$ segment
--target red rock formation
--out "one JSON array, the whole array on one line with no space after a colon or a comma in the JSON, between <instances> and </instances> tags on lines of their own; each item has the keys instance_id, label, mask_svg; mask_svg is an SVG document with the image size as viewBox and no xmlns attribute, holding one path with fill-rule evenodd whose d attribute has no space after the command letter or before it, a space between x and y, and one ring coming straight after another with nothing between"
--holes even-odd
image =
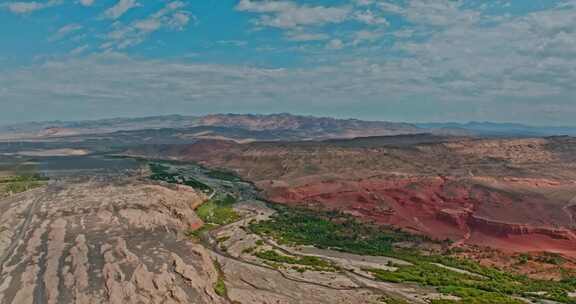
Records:
<instances>
[{"instance_id":1,"label":"red rock formation","mask_svg":"<svg viewBox=\"0 0 576 304\"><path fill-rule=\"evenodd\" d=\"M269 199L280 203L304 205L344 211L365 220L385 225L391 225L439 239L453 239L457 244L475 244L513 251L549 251L566 253L576 256L576 156L576 141L569 138L484 140L464 138L430 142L430 137L419 139L417 135L409 138L367 138L337 141L285 143L255 143L242 145L231 143L203 142L171 152L176 158L199 161L211 166L233 169L246 179L253 181Z\"/></svg>"},{"instance_id":2,"label":"red rock formation","mask_svg":"<svg viewBox=\"0 0 576 304\"><path fill-rule=\"evenodd\" d=\"M488 187L478 183L473 179L465 180L445 179L438 177L408 177L389 179L370 179L359 181L325 181L290 187L283 186L277 187L260 184L269 198L274 201L289 204L300 204L344 211L363 219L385 225L392 225L439 239L451 239L461 243L487 245L501 249L514 251L518 244L507 247L505 239L517 237L516 242L521 241L521 250L542 250L541 243L530 244L530 236L537 236L537 239L550 240L550 251L555 251L572 245L576 256L576 234L574 229L570 228L571 218L567 213L563 213L560 203L551 210L546 210L552 202L536 195L531 196ZM499 242L486 242L490 239L499 239Z\"/></svg>"}]
</instances>

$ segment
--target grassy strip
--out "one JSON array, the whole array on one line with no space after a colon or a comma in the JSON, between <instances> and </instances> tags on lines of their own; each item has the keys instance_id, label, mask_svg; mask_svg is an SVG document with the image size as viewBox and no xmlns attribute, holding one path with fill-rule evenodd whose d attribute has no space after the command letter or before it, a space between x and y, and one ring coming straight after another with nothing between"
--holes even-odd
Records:
<instances>
[{"instance_id":1,"label":"grassy strip","mask_svg":"<svg viewBox=\"0 0 576 304\"><path fill-rule=\"evenodd\" d=\"M241 218L239 214L233 209L233 205L234 205L236 201L234 197L228 195L223 198L219 199L213 199L206 202L196 209L196 213L205 223L209 223L217 225L226 225L236 221Z\"/></svg>"},{"instance_id":2,"label":"grassy strip","mask_svg":"<svg viewBox=\"0 0 576 304\"><path fill-rule=\"evenodd\" d=\"M38 175L33 174L31 175L26 175L16 176L5 178L0 181L0 196L11 195L27 191L44 185L48 179L48 178Z\"/></svg>"},{"instance_id":3,"label":"grassy strip","mask_svg":"<svg viewBox=\"0 0 576 304\"><path fill-rule=\"evenodd\" d=\"M205 223L201 228L194 230L189 230L185 232L185 236L195 240L200 240L201 235L205 232L209 231L217 227L218 227L218 225L207 223Z\"/></svg>"},{"instance_id":4,"label":"grassy strip","mask_svg":"<svg viewBox=\"0 0 576 304\"><path fill-rule=\"evenodd\" d=\"M409 304L409 303L403 300L391 297L385 296L378 298L378 301L384 304Z\"/></svg>"},{"instance_id":5,"label":"grassy strip","mask_svg":"<svg viewBox=\"0 0 576 304\"><path fill-rule=\"evenodd\" d=\"M272 262L284 264L298 265L310 267L313 271L326 271L333 272L338 270L333 264L325 260L315 257L310 256L294 257L280 254L273 250L268 250L264 251L255 252L254 255L259 258L265 260ZM295 268L301 270L307 270L304 268Z\"/></svg>"},{"instance_id":6,"label":"grassy strip","mask_svg":"<svg viewBox=\"0 0 576 304\"><path fill-rule=\"evenodd\" d=\"M212 178L221 180L233 182L238 182L242 180L235 174L236 173L230 171L216 170L212 170L205 174L207 175L207 176Z\"/></svg>"},{"instance_id":7,"label":"grassy strip","mask_svg":"<svg viewBox=\"0 0 576 304\"><path fill-rule=\"evenodd\" d=\"M218 273L218 277L216 282L215 283L213 288L214 288L215 293L221 297L227 298L228 296L228 292L225 283L224 277L224 273L221 266L219 262L215 260L214 265Z\"/></svg>"},{"instance_id":8,"label":"grassy strip","mask_svg":"<svg viewBox=\"0 0 576 304\"><path fill-rule=\"evenodd\" d=\"M315 212L307 210L275 206L278 212L271 220L251 224L250 229L255 233L272 237L283 243L311 245L321 248L328 248L363 255L388 256L404 260L414 264L410 266L398 266L398 270L393 272L379 269L369 269L379 280L391 282L410 282L437 288L440 292L461 297L464 303L518 304L522 303L512 297L516 296L537 297L572 304L576 303L576 299L568 298L568 293L576 289L576 278L568 278L560 282L532 279L522 276L503 272L497 269L482 266L472 261L453 258L445 255L424 255L416 250L399 249L394 247L395 243L409 241L425 241L420 237L414 236L392 229L383 229L359 223L350 217L332 212ZM481 277L457 272L432 264L434 263L457 268L481 275ZM443 300L434 302L435 304L456 303ZM546 292L545 296L536 296L535 292Z\"/></svg>"}]
</instances>

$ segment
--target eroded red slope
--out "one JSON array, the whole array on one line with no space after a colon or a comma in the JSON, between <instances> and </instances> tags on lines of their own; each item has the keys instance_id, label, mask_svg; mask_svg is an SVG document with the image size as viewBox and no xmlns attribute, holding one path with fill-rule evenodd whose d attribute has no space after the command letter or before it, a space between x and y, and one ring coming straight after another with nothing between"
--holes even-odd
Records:
<instances>
[{"instance_id":1,"label":"eroded red slope","mask_svg":"<svg viewBox=\"0 0 576 304\"><path fill-rule=\"evenodd\" d=\"M485 179L468 178L422 177L389 177L387 178L371 178L357 181L341 180L321 181L295 186L276 185L270 182L262 182L258 184L269 198L274 201L293 205L306 205L345 211L360 218L382 224L391 225L439 239L450 239L461 243L489 246L508 251L551 251L576 256L576 235L573 229L574 208L535 192L523 193L513 189L518 186L512 181L498 181L499 189L487 183ZM552 186L545 180L534 180L534 184L547 184L550 190L561 189L565 192L568 185L576 188L572 184ZM537 189L542 191L542 185Z\"/></svg>"},{"instance_id":2,"label":"eroded red slope","mask_svg":"<svg viewBox=\"0 0 576 304\"><path fill-rule=\"evenodd\" d=\"M364 220L394 226L440 239L451 239L457 244L476 244L514 252L537 251L557 252L576 257L576 140L571 138L482 140L461 138L443 139L431 143L429 136L421 140L416 135L411 137L373 138L327 142L273 143L255 143L241 145L229 142L205 141L189 146L182 146L162 151L162 156L202 162L210 166L232 169L248 180L254 181L270 200L287 204L311 206L344 211Z\"/></svg>"}]
</instances>

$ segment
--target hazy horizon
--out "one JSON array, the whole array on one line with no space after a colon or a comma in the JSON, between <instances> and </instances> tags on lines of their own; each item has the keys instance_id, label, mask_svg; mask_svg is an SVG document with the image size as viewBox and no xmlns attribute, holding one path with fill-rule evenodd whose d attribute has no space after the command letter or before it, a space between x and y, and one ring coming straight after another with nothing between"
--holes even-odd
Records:
<instances>
[{"instance_id":1,"label":"hazy horizon","mask_svg":"<svg viewBox=\"0 0 576 304\"><path fill-rule=\"evenodd\" d=\"M107 116L95 118L81 119L64 119L42 120L36 120L7 123L1 122L0 127L23 124L44 123L59 122L64 123L68 123L92 121L112 120L131 119L141 119L159 117L169 117L173 116L188 117L201 117L211 115L260 115L264 116L273 115L281 115L285 114L294 116L298 116L320 118L331 118L345 120L356 120L381 122L404 123L417 125L438 124L458 124L462 125L477 124L489 124L504 125L508 124L517 125L528 127L541 128L576 128L576 125L542 125L519 122L503 121L397 121L381 119L364 119L356 117L319 115L304 113L278 112L260 113L244 112L222 112L218 113L193 114L184 114L176 113L157 115L127 116Z\"/></svg>"}]
</instances>

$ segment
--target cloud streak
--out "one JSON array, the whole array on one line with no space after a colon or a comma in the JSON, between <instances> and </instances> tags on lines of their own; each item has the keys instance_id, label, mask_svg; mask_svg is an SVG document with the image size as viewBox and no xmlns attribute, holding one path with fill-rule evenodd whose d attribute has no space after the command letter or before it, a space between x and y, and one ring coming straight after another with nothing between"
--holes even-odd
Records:
<instances>
[{"instance_id":1,"label":"cloud streak","mask_svg":"<svg viewBox=\"0 0 576 304\"><path fill-rule=\"evenodd\" d=\"M93 5L94 4L94 0L80 0L79 3L84 6L88 7Z\"/></svg>"},{"instance_id":2,"label":"cloud streak","mask_svg":"<svg viewBox=\"0 0 576 304\"><path fill-rule=\"evenodd\" d=\"M108 9L104 12L104 17L111 19L117 19L121 17L127 12L132 9L137 7L141 5L135 0L119 0L116 4Z\"/></svg>"},{"instance_id":3,"label":"cloud streak","mask_svg":"<svg viewBox=\"0 0 576 304\"><path fill-rule=\"evenodd\" d=\"M338 23L343 21L347 18L351 11L351 7L346 6L342 7L309 6L305 5L297 5L296 3L288 1L263 1L241 0L236 7L238 11L264 14L255 21L256 25L261 26L274 27L287 29L291 29L306 26L316 26L333 23Z\"/></svg>"},{"instance_id":4,"label":"cloud streak","mask_svg":"<svg viewBox=\"0 0 576 304\"><path fill-rule=\"evenodd\" d=\"M134 20L128 24L118 23L113 25L113 30L106 35L106 41L99 48L107 51L120 50L135 46L141 43L152 33L163 29L173 31L180 31L184 29L194 17L185 9L187 5L182 1L172 1L167 4L156 12L144 19Z\"/></svg>"},{"instance_id":5,"label":"cloud streak","mask_svg":"<svg viewBox=\"0 0 576 304\"><path fill-rule=\"evenodd\" d=\"M37 11L56 6L62 4L62 0L49 0L51 1L41 2L32 1L30 2L15 2L5 3L0 6L15 14L29 14Z\"/></svg>"}]
</instances>

